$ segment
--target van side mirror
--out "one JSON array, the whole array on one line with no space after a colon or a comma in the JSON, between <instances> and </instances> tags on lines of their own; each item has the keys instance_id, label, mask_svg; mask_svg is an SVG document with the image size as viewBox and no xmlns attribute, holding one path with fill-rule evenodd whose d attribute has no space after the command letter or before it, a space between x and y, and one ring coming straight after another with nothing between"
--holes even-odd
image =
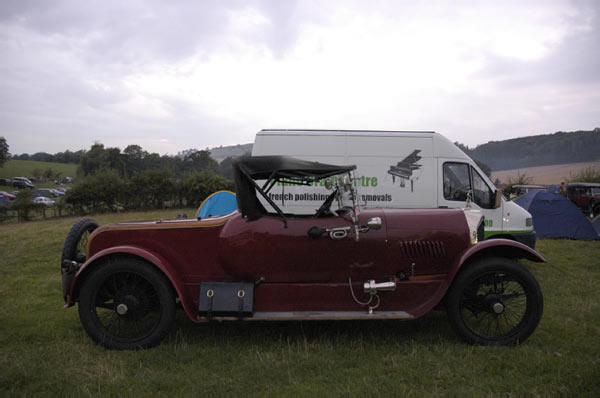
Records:
<instances>
[{"instance_id":1,"label":"van side mirror","mask_svg":"<svg viewBox=\"0 0 600 398\"><path fill-rule=\"evenodd\" d=\"M502 197L502 192L498 189L496 189L494 195L494 207L492 208L496 209L501 207Z\"/></svg>"}]
</instances>

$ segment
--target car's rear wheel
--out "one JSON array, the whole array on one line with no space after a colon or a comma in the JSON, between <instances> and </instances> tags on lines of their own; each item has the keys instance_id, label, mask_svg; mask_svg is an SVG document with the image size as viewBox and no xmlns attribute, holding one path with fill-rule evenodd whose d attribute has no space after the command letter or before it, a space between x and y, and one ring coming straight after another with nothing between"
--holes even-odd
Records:
<instances>
[{"instance_id":1,"label":"car's rear wheel","mask_svg":"<svg viewBox=\"0 0 600 398\"><path fill-rule=\"evenodd\" d=\"M74 261L80 263L85 262L86 258L86 251L85 251L88 240L92 232L99 226L97 222L89 218L83 218L73 225L73 226L69 232L65 241L61 258L61 266L64 266L65 260Z\"/></svg>"},{"instance_id":2,"label":"car's rear wheel","mask_svg":"<svg viewBox=\"0 0 600 398\"><path fill-rule=\"evenodd\" d=\"M109 349L134 349L151 347L159 344L169 330L174 321L175 313L175 299L172 287L165 277L154 267L140 260L128 258L111 261L93 270L85 278L79 294L79 311L80 319L86 331L95 342Z\"/></svg>"},{"instance_id":3,"label":"car's rear wheel","mask_svg":"<svg viewBox=\"0 0 600 398\"><path fill-rule=\"evenodd\" d=\"M485 345L507 345L522 343L533 333L540 321L543 309L543 296L538 283L530 272L514 260L502 258L492 258L481 260L470 265L459 273L454 281L447 298L447 312L452 325L459 335L468 342Z\"/></svg>"}]
</instances>

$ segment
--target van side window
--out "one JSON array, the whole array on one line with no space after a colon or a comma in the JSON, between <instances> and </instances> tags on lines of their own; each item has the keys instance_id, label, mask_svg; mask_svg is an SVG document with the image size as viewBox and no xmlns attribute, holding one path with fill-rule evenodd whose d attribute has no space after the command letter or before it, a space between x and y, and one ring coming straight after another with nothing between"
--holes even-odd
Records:
<instances>
[{"instance_id":1,"label":"van side window","mask_svg":"<svg viewBox=\"0 0 600 398\"><path fill-rule=\"evenodd\" d=\"M443 170L443 179L444 197L446 200L457 201L466 201L467 197L467 193L471 190L471 186L469 172L469 165L464 163L444 163Z\"/></svg>"},{"instance_id":2,"label":"van side window","mask_svg":"<svg viewBox=\"0 0 600 398\"><path fill-rule=\"evenodd\" d=\"M472 168L473 184L473 200L476 204L482 208L489 209L494 207L492 202L493 192L482 177L476 170Z\"/></svg>"}]
</instances>

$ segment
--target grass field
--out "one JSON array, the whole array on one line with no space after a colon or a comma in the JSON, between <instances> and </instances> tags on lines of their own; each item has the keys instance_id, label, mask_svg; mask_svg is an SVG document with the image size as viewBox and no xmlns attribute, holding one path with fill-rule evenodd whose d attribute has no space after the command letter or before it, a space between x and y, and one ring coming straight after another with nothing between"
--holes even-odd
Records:
<instances>
[{"instance_id":1,"label":"grass field","mask_svg":"<svg viewBox=\"0 0 600 398\"><path fill-rule=\"evenodd\" d=\"M451 330L445 312L433 312L416 321L306 322L194 324L181 312L171 333L163 344L153 349L131 352L108 351L93 344L81 327L76 308L64 309L60 289L59 258L65 236L76 218L0 225L0 395L85 396L99 394L111 396L156 394L230 396L387 396L398 395L417 396L437 394L514 396L518 394L600 396L600 306L598 288L600 284L600 242L540 240L537 248L549 261L544 264L525 262L539 281L545 296L545 312L538 329L524 344L514 347L478 347L465 344ZM150 219L174 216L177 211L96 216L100 224L127 219Z\"/></svg>"},{"instance_id":2,"label":"grass field","mask_svg":"<svg viewBox=\"0 0 600 398\"><path fill-rule=\"evenodd\" d=\"M497 177L501 182L507 184L509 179L518 180L518 175L524 175L531 178L531 184L548 185L554 184L558 186L562 182L573 178L586 169L595 169L600 170L600 160L593 162L589 162L565 164L533 167L493 172L491 178L494 182Z\"/></svg>"},{"instance_id":3,"label":"grass field","mask_svg":"<svg viewBox=\"0 0 600 398\"><path fill-rule=\"evenodd\" d=\"M60 177L63 178L67 176L75 178L78 165L74 164L45 162L22 160L8 160L0 170L0 178L26 177L28 178L33 176L35 169L40 169L42 172L48 169L52 169L54 173L60 173ZM39 188L55 187L55 184L51 182L45 183L39 182L33 184Z\"/></svg>"}]
</instances>

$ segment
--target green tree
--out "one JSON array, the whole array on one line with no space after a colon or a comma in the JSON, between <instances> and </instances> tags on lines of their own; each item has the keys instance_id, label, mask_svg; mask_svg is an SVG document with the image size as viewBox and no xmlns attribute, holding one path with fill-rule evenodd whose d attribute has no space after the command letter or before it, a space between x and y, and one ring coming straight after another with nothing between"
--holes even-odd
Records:
<instances>
[{"instance_id":1,"label":"green tree","mask_svg":"<svg viewBox=\"0 0 600 398\"><path fill-rule=\"evenodd\" d=\"M0 137L0 167L3 167L4 163L8 160L10 159L10 155L8 151L9 150L9 146L4 137Z\"/></svg>"},{"instance_id":2,"label":"green tree","mask_svg":"<svg viewBox=\"0 0 600 398\"><path fill-rule=\"evenodd\" d=\"M20 191L16 198L13 202L11 206L12 209L17 211L19 221L29 221L31 218L31 213L35 210L41 209L46 205L33 203L34 194L30 189L26 189Z\"/></svg>"},{"instance_id":3,"label":"green tree","mask_svg":"<svg viewBox=\"0 0 600 398\"><path fill-rule=\"evenodd\" d=\"M492 171L491 167L486 164L485 163L478 160L474 159L475 162L479 167L486 175L489 178L491 178Z\"/></svg>"},{"instance_id":4,"label":"green tree","mask_svg":"<svg viewBox=\"0 0 600 398\"><path fill-rule=\"evenodd\" d=\"M80 164L80 168L82 171L84 176L87 176L104 169L106 169L107 159L107 154L103 144L99 143L95 143L88 152L83 155Z\"/></svg>"},{"instance_id":5,"label":"green tree","mask_svg":"<svg viewBox=\"0 0 600 398\"><path fill-rule=\"evenodd\" d=\"M215 192L221 190L234 190L234 185L232 182L221 176L209 171L202 171L187 175L181 182L182 186L181 188L182 194L186 201L188 207L198 207L206 197Z\"/></svg>"},{"instance_id":6,"label":"green tree","mask_svg":"<svg viewBox=\"0 0 600 398\"><path fill-rule=\"evenodd\" d=\"M134 175L139 174L143 172L143 162L144 158L148 155L148 152L144 151L141 146L137 145L128 145L123 151L125 163L126 176L130 178Z\"/></svg>"},{"instance_id":7,"label":"green tree","mask_svg":"<svg viewBox=\"0 0 600 398\"><path fill-rule=\"evenodd\" d=\"M39 180L41 180L42 177L44 173L42 169L38 168L35 168L32 172L33 177Z\"/></svg>"},{"instance_id":8,"label":"green tree","mask_svg":"<svg viewBox=\"0 0 600 398\"><path fill-rule=\"evenodd\" d=\"M54 171L50 168L48 168L43 172L43 176L46 182L50 180L53 176L54 175Z\"/></svg>"},{"instance_id":9,"label":"green tree","mask_svg":"<svg viewBox=\"0 0 600 398\"><path fill-rule=\"evenodd\" d=\"M133 177L128 184L127 195L127 207L130 209L161 209L165 207L166 202L176 199L176 194L171 172L160 170L147 170L142 173Z\"/></svg>"},{"instance_id":10,"label":"green tree","mask_svg":"<svg viewBox=\"0 0 600 398\"><path fill-rule=\"evenodd\" d=\"M65 203L72 206L75 211L80 214L101 213L109 211L118 211L125 198L126 188L126 183L119 176L115 170L103 170L95 173L87 177L84 181L70 189L65 196Z\"/></svg>"},{"instance_id":11,"label":"green tree","mask_svg":"<svg viewBox=\"0 0 600 398\"><path fill-rule=\"evenodd\" d=\"M185 157L183 162L184 172L197 172L205 170L207 171L218 172L218 164L215 160L210 157L210 152L206 150L199 150L201 151L196 151L190 154Z\"/></svg>"},{"instance_id":12,"label":"green tree","mask_svg":"<svg viewBox=\"0 0 600 398\"><path fill-rule=\"evenodd\" d=\"M507 186L503 187L503 192L505 196L510 197L510 194L514 185L530 185L533 181L533 177L529 176L525 173L522 173L519 171L516 176L512 177L512 176L508 178Z\"/></svg>"},{"instance_id":13,"label":"green tree","mask_svg":"<svg viewBox=\"0 0 600 398\"><path fill-rule=\"evenodd\" d=\"M102 168L105 169L111 169L117 171L121 177L125 177L125 170L126 168L124 159L122 154L120 148L115 147L113 148L107 148L105 151L105 163Z\"/></svg>"},{"instance_id":14,"label":"green tree","mask_svg":"<svg viewBox=\"0 0 600 398\"><path fill-rule=\"evenodd\" d=\"M230 180L233 180L232 159L234 158L230 157L226 157L219 165L219 171L221 175Z\"/></svg>"},{"instance_id":15,"label":"green tree","mask_svg":"<svg viewBox=\"0 0 600 398\"><path fill-rule=\"evenodd\" d=\"M598 167L590 166L574 174L572 172L566 182L581 182L600 183L600 168Z\"/></svg>"}]
</instances>

